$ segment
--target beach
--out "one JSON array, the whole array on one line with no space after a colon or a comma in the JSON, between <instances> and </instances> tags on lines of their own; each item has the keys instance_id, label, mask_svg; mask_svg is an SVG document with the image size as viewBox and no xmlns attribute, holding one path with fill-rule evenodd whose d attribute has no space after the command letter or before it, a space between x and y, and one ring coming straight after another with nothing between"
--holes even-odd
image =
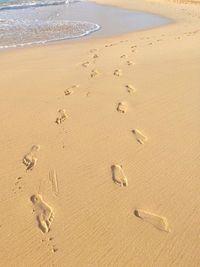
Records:
<instances>
[{"instance_id":1,"label":"beach","mask_svg":"<svg viewBox=\"0 0 200 267\"><path fill-rule=\"evenodd\" d=\"M200 153L200 104L200 75L200 5L189 1L105 0L97 0L96 3L133 10L147 12L171 19L171 23L160 27L108 37L88 38L0 51L0 120L1 124L0 145L0 237L0 267L54 266L59 267L123 267L200 267L200 229L199 225L200 211L200 169L199 165Z\"/></svg>"}]
</instances>

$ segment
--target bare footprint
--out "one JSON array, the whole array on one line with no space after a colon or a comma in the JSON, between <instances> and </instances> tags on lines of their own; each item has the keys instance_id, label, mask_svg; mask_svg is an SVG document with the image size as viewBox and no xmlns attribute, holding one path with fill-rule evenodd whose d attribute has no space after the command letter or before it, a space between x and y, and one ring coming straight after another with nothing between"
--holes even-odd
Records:
<instances>
[{"instance_id":1,"label":"bare footprint","mask_svg":"<svg viewBox=\"0 0 200 267\"><path fill-rule=\"evenodd\" d=\"M134 133L132 134L134 134L136 139L140 144L144 144L148 139L147 137L142 134L139 130L135 129L131 131Z\"/></svg>"},{"instance_id":2,"label":"bare footprint","mask_svg":"<svg viewBox=\"0 0 200 267\"><path fill-rule=\"evenodd\" d=\"M90 74L91 78L93 78L99 75L99 72L96 70L92 70L91 75Z\"/></svg>"},{"instance_id":3,"label":"bare footprint","mask_svg":"<svg viewBox=\"0 0 200 267\"><path fill-rule=\"evenodd\" d=\"M41 195L37 194L38 195L32 195L31 198L30 198L34 206L34 211L36 212L36 216L38 223L39 228L40 228L43 233L46 233L50 231L51 224L54 218L54 214L52 208L45 202L44 201Z\"/></svg>"},{"instance_id":4,"label":"bare footprint","mask_svg":"<svg viewBox=\"0 0 200 267\"><path fill-rule=\"evenodd\" d=\"M72 86L68 88L64 91L65 95L70 95L74 92L73 89L79 88L79 84L76 84L72 85Z\"/></svg>"},{"instance_id":5,"label":"bare footprint","mask_svg":"<svg viewBox=\"0 0 200 267\"><path fill-rule=\"evenodd\" d=\"M135 64L135 63L131 61L128 61L126 62L128 66L131 66Z\"/></svg>"},{"instance_id":6,"label":"bare footprint","mask_svg":"<svg viewBox=\"0 0 200 267\"><path fill-rule=\"evenodd\" d=\"M71 89L66 89L64 92L65 95L67 96L73 93L73 90Z\"/></svg>"},{"instance_id":7,"label":"bare footprint","mask_svg":"<svg viewBox=\"0 0 200 267\"><path fill-rule=\"evenodd\" d=\"M130 84L124 86L126 87L128 93L135 93L136 91L136 89Z\"/></svg>"},{"instance_id":8,"label":"bare footprint","mask_svg":"<svg viewBox=\"0 0 200 267\"><path fill-rule=\"evenodd\" d=\"M126 103L123 102L119 102L117 106L117 111L121 113L126 113L127 111L127 107Z\"/></svg>"},{"instance_id":9,"label":"bare footprint","mask_svg":"<svg viewBox=\"0 0 200 267\"><path fill-rule=\"evenodd\" d=\"M88 52L93 53L99 51L96 49L92 49Z\"/></svg>"},{"instance_id":10,"label":"bare footprint","mask_svg":"<svg viewBox=\"0 0 200 267\"><path fill-rule=\"evenodd\" d=\"M108 47L111 47L117 45L116 43L111 43L113 44L109 44L105 45L106 49Z\"/></svg>"},{"instance_id":11,"label":"bare footprint","mask_svg":"<svg viewBox=\"0 0 200 267\"><path fill-rule=\"evenodd\" d=\"M72 86L71 87L66 89L64 92L65 95L67 96L73 93L74 91L72 90L79 87L79 85L74 85Z\"/></svg>"},{"instance_id":12,"label":"bare footprint","mask_svg":"<svg viewBox=\"0 0 200 267\"><path fill-rule=\"evenodd\" d=\"M117 77L122 76L122 71L120 69L116 69L118 70L115 70L113 74L115 75L113 76L119 76Z\"/></svg>"},{"instance_id":13,"label":"bare footprint","mask_svg":"<svg viewBox=\"0 0 200 267\"><path fill-rule=\"evenodd\" d=\"M134 215L148 223L152 224L153 226L159 230L167 232L170 232L169 223L168 225L168 220L164 217L151 213L141 209L137 209L135 210L134 211Z\"/></svg>"},{"instance_id":14,"label":"bare footprint","mask_svg":"<svg viewBox=\"0 0 200 267\"><path fill-rule=\"evenodd\" d=\"M114 183L118 184L123 187L128 186L128 182L127 177L126 177L122 168L122 166L118 165L112 165L111 168L112 174L112 178L114 182Z\"/></svg>"},{"instance_id":15,"label":"bare footprint","mask_svg":"<svg viewBox=\"0 0 200 267\"><path fill-rule=\"evenodd\" d=\"M86 98L87 96L88 98L91 93L89 90L86 94Z\"/></svg>"},{"instance_id":16,"label":"bare footprint","mask_svg":"<svg viewBox=\"0 0 200 267\"><path fill-rule=\"evenodd\" d=\"M40 150L40 146L38 145L33 145L29 152L24 156L23 161L23 162L27 168L25 169L28 170L32 170L35 166L37 162L36 153L36 152Z\"/></svg>"},{"instance_id":17,"label":"bare footprint","mask_svg":"<svg viewBox=\"0 0 200 267\"><path fill-rule=\"evenodd\" d=\"M95 54L93 56L94 60L95 59L99 58L99 55Z\"/></svg>"},{"instance_id":18,"label":"bare footprint","mask_svg":"<svg viewBox=\"0 0 200 267\"><path fill-rule=\"evenodd\" d=\"M89 66L90 62L87 61L87 62L82 63L82 66L86 68Z\"/></svg>"},{"instance_id":19,"label":"bare footprint","mask_svg":"<svg viewBox=\"0 0 200 267\"><path fill-rule=\"evenodd\" d=\"M124 59L128 58L128 56L124 54L125 55L121 55L120 58L126 58Z\"/></svg>"},{"instance_id":20,"label":"bare footprint","mask_svg":"<svg viewBox=\"0 0 200 267\"><path fill-rule=\"evenodd\" d=\"M63 123L68 117L66 113L65 109L62 109L58 110L59 115L56 119L56 123L59 124Z\"/></svg>"}]
</instances>

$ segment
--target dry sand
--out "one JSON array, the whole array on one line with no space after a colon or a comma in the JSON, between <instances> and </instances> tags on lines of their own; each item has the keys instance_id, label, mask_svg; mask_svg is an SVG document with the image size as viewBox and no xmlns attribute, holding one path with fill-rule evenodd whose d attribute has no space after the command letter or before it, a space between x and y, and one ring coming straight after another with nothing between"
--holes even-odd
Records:
<instances>
[{"instance_id":1,"label":"dry sand","mask_svg":"<svg viewBox=\"0 0 200 267\"><path fill-rule=\"evenodd\" d=\"M130 0L98 0L98 2L139 10L144 10L172 18L174 23L165 27L129 34L108 39L92 39L81 42L67 42L60 44L7 51L0 54L0 120L1 124L0 145L0 267L32 267L36 266L81 267L123 266L134 267L196 267L200 266L200 86L200 5L153 2Z\"/></svg>"}]
</instances>

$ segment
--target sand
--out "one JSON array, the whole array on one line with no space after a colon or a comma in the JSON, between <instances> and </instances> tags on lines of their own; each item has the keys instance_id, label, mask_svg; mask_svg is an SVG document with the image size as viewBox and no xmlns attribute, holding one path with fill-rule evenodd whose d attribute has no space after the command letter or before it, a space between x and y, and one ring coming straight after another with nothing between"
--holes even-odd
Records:
<instances>
[{"instance_id":1,"label":"sand","mask_svg":"<svg viewBox=\"0 0 200 267\"><path fill-rule=\"evenodd\" d=\"M81 42L67 42L45 46L12 50L0 53L0 120L1 124L0 145L0 266L5 267L49 266L68 267L124 266L133 267L173 267L200 267L200 169L199 165L200 153L199 147L200 141L200 49L200 5L156 1L108 0L98 0L99 3L106 3L131 9L143 10L170 17L175 23L160 28L104 39L91 39Z\"/></svg>"}]
</instances>

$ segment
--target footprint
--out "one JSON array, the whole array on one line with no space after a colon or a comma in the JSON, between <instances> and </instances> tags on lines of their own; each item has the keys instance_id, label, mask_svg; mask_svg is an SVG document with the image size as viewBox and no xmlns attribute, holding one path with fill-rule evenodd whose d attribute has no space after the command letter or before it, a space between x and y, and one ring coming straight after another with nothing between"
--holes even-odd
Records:
<instances>
[{"instance_id":1,"label":"footprint","mask_svg":"<svg viewBox=\"0 0 200 267\"><path fill-rule=\"evenodd\" d=\"M147 140L147 137L142 134L139 130L135 129L133 130L132 131L134 135L135 135L136 139L140 144L144 144Z\"/></svg>"},{"instance_id":2,"label":"footprint","mask_svg":"<svg viewBox=\"0 0 200 267\"><path fill-rule=\"evenodd\" d=\"M38 145L33 145L29 152L24 156L23 161L23 162L27 168L26 167L27 172L28 170L32 170L35 166L37 162L37 160L36 155L35 157L36 152L40 150L40 146Z\"/></svg>"},{"instance_id":3,"label":"footprint","mask_svg":"<svg viewBox=\"0 0 200 267\"><path fill-rule=\"evenodd\" d=\"M99 51L96 49L92 49L88 52L93 53Z\"/></svg>"},{"instance_id":4,"label":"footprint","mask_svg":"<svg viewBox=\"0 0 200 267\"><path fill-rule=\"evenodd\" d=\"M92 70L91 75L90 74L91 78L93 78L99 75L99 72L96 70Z\"/></svg>"},{"instance_id":5,"label":"footprint","mask_svg":"<svg viewBox=\"0 0 200 267\"><path fill-rule=\"evenodd\" d=\"M108 47L111 47L116 45L118 44L111 43L113 44L109 44L105 45L106 49Z\"/></svg>"},{"instance_id":6,"label":"footprint","mask_svg":"<svg viewBox=\"0 0 200 267\"><path fill-rule=\"evenodd\" d=\"M82 66L86 68L89 66L90 62L87 61L87 62L82 63Z\"/></svg>"},{"instance_id":7,"label":"footprint","mask_svg":"<svg viewBox=\"0 0 200 267\"><path fill-rule=\"evenodd\" d=\"M167 232L170 232L169 223L168 225L168 220L164 217L151 213L141 209L137 209L135 210L134 211L134 215L148 223L152 224L153 226L159 230Z\"/></svg>"},{"instance_id":8,"label":"footprint","mask_svg":"<svg viewBox=\"0 0 200 267\"><path fill-rule=\"evenodd\" d=\"M58 109L59 117L56 118L56 123L59 124L63 123L68 117L66 113L65 109L60 109L59 111Z\"/></svg>"},{"instance_id":9,"label":"footprint","mask_svg":"<svg viewBox=\"0 0 200 267\"><path fill-rule=\"evenodd\" d=\"M136 51L136 47L138 46L135 45L133 46L131 46L131 51L134 53Z\"/></svg>"},{"instance_id":10,"label":"footprint","mask_svg":"<svg viewBox=\"0 0 200 267\"><path fill-rule=\"evenodd\" d=\"M94 54L93 57L95 59L99 58L100 57L96 54Z\"/></svg>"},{"instance_id":11,"label":"footprint","mask_svg":"<svg viewBox=\"0 0 200 267\"><path fill-rule=\"evenodd\" d=\"M79 85L74 85L72 86L71 87L66 89L64 92L65 95L67 96L73 93L74 91L72 90L79 87Z\"/></svg>"},{"instance_id":12,"label":"footprint","mask_svg":"<svg viewBox=\"0 0 200 267\"><path fill-rule=\"evenodd\" d=\"M125 55L121 55L120 58L124 58L127 59L128 57L128 56L124 54Z\"/></svg>"},{"instance_id":13,"label":"footprint","mask_svg":"<svg viewBox=\"0 0 200 267\"><path fill-rule=\"evenodd\" d=\"M128 93L135 93L136 91L136 89L130 84L124 86L126 87Z\"/></svg>"},{"instance_id":14,"label":"footprint","mask_svg":"<svg viewBox=\"0 0 200 267\"><path fill-rule=\"evenodd\" d=\"M130 66L134 65L134 62L130 61L128 61L126 62L128 66Z\"/></svg>"},{"instance_id":15,"label":"footprint","mask_svg":"<svg viewBox=\"0 0 200 267\"><path fill-rule=\"evenodd\" d=\"M64 92L65 95L67 96L73 93L73 90L69 89L66 89Z\"/></svg>"},{"instance_id":16,"label":"footprint","mask_svg":"<svg viewBox=\"0 0 200 267\"><path fill-rule=\"evenodd\" d=\"M127 111L127 105L123 102L119 102L117 107L117 111L121 113L126 113Z\"/></svg>"},{"instance_id":17,"label":"footprint","mask_svg":"<svg viewBox=\"0 0 200 267\"><path fill-rule=\"evenodd\" d=\"M122 71L119 69L118 69L114 71L114 75L120 77L118 76L122 76Z\"/></svg>"},{"instance_id":18,"label":"footprint","mask_svg":"<svg viewBox=\"0 0 200 267\"><path fill-rule=\"evenodd\" d=\"M37 194L38 195L32 195L31 198L30 198L34 206L34 212L36 212L36 216L40 230L44 233L46 233L50 231L51 224L54 218L54 214L52 208L46 203L44 201L41 195Z\"/></svg>"},{"instance_id":19,"label":"footprint","mask_svg":"<svg viewBox=\"0 0 200 267\"><path fill-rule=\"evenodd\" d=\"M112 178L114 182L114 183L119 184L122 188L124 185L124 187L128 186L128 182L127 177L126 177L122 168L122 166L118 165L113 165L111 166L112 174Z\"/></svg>"}]
</instances>

